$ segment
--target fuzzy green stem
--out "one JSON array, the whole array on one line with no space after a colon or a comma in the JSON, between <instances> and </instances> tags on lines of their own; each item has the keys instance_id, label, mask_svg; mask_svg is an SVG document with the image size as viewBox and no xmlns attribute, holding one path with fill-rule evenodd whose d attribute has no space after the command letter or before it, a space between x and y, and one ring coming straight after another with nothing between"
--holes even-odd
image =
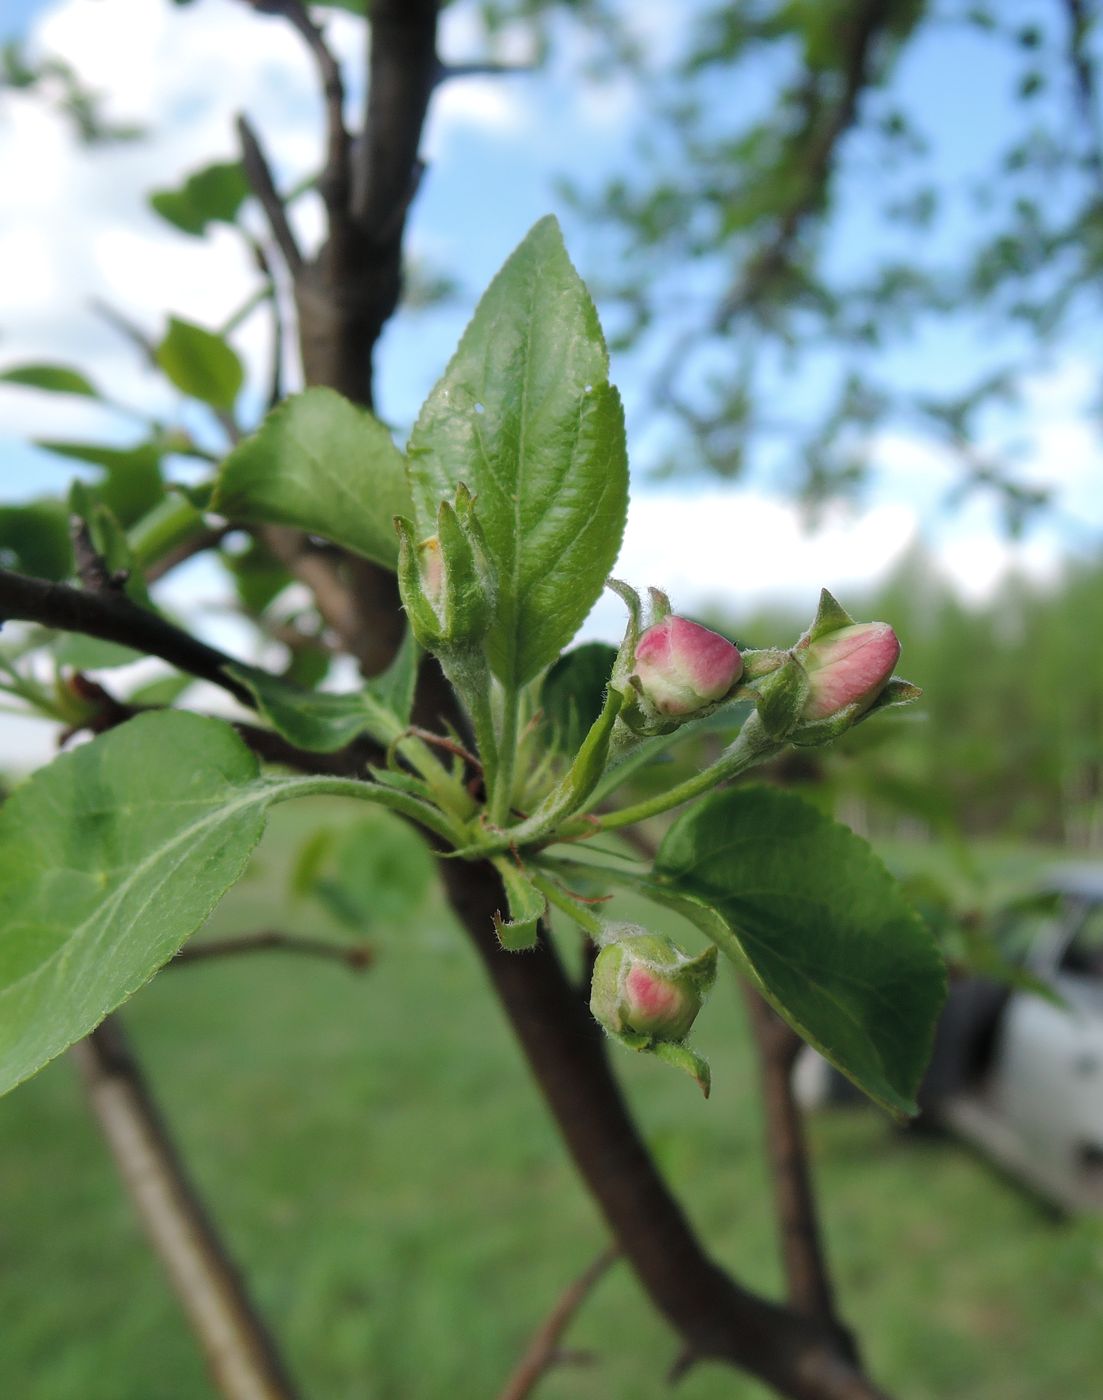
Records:
<instances>
[{"instance_id":1,"label":"fuzzy green stem","mask_svg":"<svg viewBox=\"0 0 1103 1400\"><path fill-rule=\"evenodd\" d=\"M498 765L498 752L491 700L491 678L482 653L437 651L437 658L449 683L460 699L471 719L478 755L483 768L484 785L489 793L494 790Z\"/></svg>"},{"instance_id":2,"label":"fuzzy green stem","mask_svg":"<svg viewBox=\"0 0 1103 1400\"><path fill-rule=\"evenodd\" d=\"M497 778L498 752L490 700L490 689L488 684L484 687L473 688L472 693L464 696L472 720L479 757L483 765L485 783L489 790Z\"/></svg>"},{"instance_id":3,"label":"fuzzy green stem","mask_svg":"<svg viewBox=\"0 0 1103 1400\"><path fill-rule=\"evenodd\" d=\"M489 818L494 825L503 828L508 825L511 809L517 741L519 698L516 691L506 687L503 696L503 707L497 745L497 765L490 791Z\"/></svg>"},{"instance_id":4,"label":"fuzzy green stem","mask_svg":"<svg viewBox=\"0 0 1103 1400\"><path fill-rule=\"evenodd\" d=\"M608 830L630 825L662 813L710 790L721 782L736 776L778 753L784 745L769 738L763 730L754 712L747 720L736 739L716 763L678 785L651 798L614 812L590 818L592 830Z\"/></svg>"},{"instance_id":5,"label":"fuzzy green stem","mask_svg":"<svg viewBox=\"0 0 1103 1400\"><path fill-rule=\"evenodd\" d=\"M558 886L554 880L529 868L529 880L546 897L547 901L563 912L596 941L600 940L602 929L601 921L562 890Z\"/></svg>"},{"instance_id":6,"label":"fuzzy green stem","mask_svg":"<svg viewBox=\"0 0 1103 1400\"><path fill-rule=\"evenodd\" d=\"M317 796L337 796L372 802L387 808L421 825L454 846L462 844L464 836L460 829L442 813L430 805L411 795L395 789L354 779L320 775L300 778L277 779L272 782L272 802L282 802L296 797Z\"/></svg>"},{"instance_id":7,"label":"fuzzy green stem","mask_svg":"<svg viewBox=\"0 0 1103 1400\"><path fill-rule=\"evenodd\" d=\"M242 323L247 320L254 310L265 302L273 299L273 291L270 284L266 283L254 291L223 323L218 332L221 336L226 337L239 328Z\"/></svg>"}]
</instances>

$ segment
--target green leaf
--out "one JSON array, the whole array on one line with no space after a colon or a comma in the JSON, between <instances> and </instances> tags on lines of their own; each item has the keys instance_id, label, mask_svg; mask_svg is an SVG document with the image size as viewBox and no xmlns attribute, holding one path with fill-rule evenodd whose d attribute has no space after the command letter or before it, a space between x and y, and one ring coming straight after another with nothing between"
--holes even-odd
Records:
<instances>
[{"instance_id":1,"label":"green leaf","mask_svg":"<svg viewBox=\"0 0 1103 1400\"><path fill-rule=\"evenodd\" d=\"M100 466L104 471L106 479L95 484L94 494L109 507L124 526L130 526L155 507L163 498L165 489L161 469L161 453L153 444L143 443L131 448L119 448L98 444L73 443L54 440L38 440L35 445L45 450L67 458Z\"/></svg>"},{"instance_id":2,"label":"green leaf","mask_svg":"<svg viewBox=\"0 0 1103 1400\"><path fill-rule=\"evenodd\" d=\"M366 732L382 745L389 745L406 730L413 701L419 651L409 632L389 670L357 692L341 693L310 691L263 671L241 665L227 667L226 672L246 685L255 697L259 711L283 737L300 747L315 752L335 752Z\"/></svg>"},{"instance_id":3,"label":"green leaf","mask_svg":"<svg viewBox=\"0 0 1103 1400\"><path fill-rule=\"evenodd\" d=\"M131 664L141 659L143 654L123 645L74 633L61 635L53 649L55 661L60 665L83 671L108 669Z\"/></svg>"},{"instance_id":4,"label":"green leaf","mask_svg":"<svg viewBox=\"0 0 1103 1400\"><path fill-rule=\"evenodd\" d=\"M383 424L333 391L318 386L290 398L267 415L258 432L237 446L224 463L213 503L215 509L237 521L286 523L333 541L393 569L398 555L393 522L395 515L412 513L403 459Z\"/></svg>"},{"instance_id":5,"label":"green leaf","mask_svg":"<svg viewBox=\"0 0 1103 1400\"><path fill-rule=\"evenodd\" d=\"M178 673L171 673L142 684L130 693L127 699L130 704L138 706L165 707L173 705L196 682L194 677Z\"/></svg>"},{"instance_id":6,"label":"green leaf","mask_svg":"<svg viewBox=\"0 0 1103 1400\"><path fill-rule=\"evenodd\" d=\"M99 499L96 491L80 479L71 482L69 493L70 515L82 518L88 530L92 548L101 559L109 574L124 579L124 591L131 600L140 606L153 609L153 605L144 576L136 561L125 530L113 511Z\"/></svg>"},{"instance_id":7,"label":"green leaf","mask_svg":"<svg viewBox=\"0 0 1103 1400\"><path fill-rule=\"evenodd\" d=\"M0 507L0 566L12 568L29 575L54 581L65 580L73 571L73 559L68 520L68 512L61 501L48 498L20 505Z\"/></svg>"},{"instance_id":8,"label":"green leaf","mask_svg":"<svg viewBox=\"0 0 1103 1400\"><path fill-rule=\"evenodd\" d=\"M854 620L827 589L822 588L816 615L806 635L806 641L810 643L845 627L854 625Z\"/></svg>"},{"instance_id":9,"label":"green leaf","mask_svg":"<svg viewBox=\"0 0 1103 1400\"><path fill-rule=\"evenodd\" d=\"M567 256L557 222L548 217L537 224L507 262L484 295L450 365L424 405L409 442L409 468L418 525L425 536L434 533L439 501L452 498L461 481L477 494L477 511L497 573L500 591L498 617L486 644L493 669L507 687L518 686L555 660L589 612L619 551L627 505L627 465L622 408L616 390L609 384L607 354L593 303Z\"/></svg>"},{"instance_id":10,"label":"green leaf","mask_svg":"<svg viewBox=\"0 0 1103 1400\"><path fill-rule=\"evenodd\" d=\"M915 1113L914 1098L930 1051L935 1023L945 994L945 972L933 938L879 860L861 839L791 794L760 788L742 788L714 794L686 811L668 831L655 864L656 896L668 896L749 974L785 1019L864 1091L895 1114Z\"/></svg>"},{"instance_id":11,"label":"green leaf","mask_svg":"<svg viewBox=\"0 0 1103 1400\"><path fill-rule=\"evenodd\" d=\"M264 826L265 810L279 786L258 779L257 761L228 725L184 712L164 712L139 718L51 762L10 798L0 812L0 1093L8 1091L88 1031L143 984L206 918L227 888L239 878Z\"/></svg>"},{"instance_id":12,"label":"green leaf","mask_svg":"<svg viewBox=\"0 0 1103 1400\"><path fill-rule=\"evenodd\" d=\"M32 363L13 367L0 373L0 381L57 393L64 393L97 399L101 396L89 379L80 372L66 366L41 363Z\"/></svg>"},{"instance_id":13,"label":"green leaf","mask_svg":"<svg viewBox=\"0 0 1103 1400\"><path fill-rule=\"evenodd\" d=\"M504 919L500 911L493 914L493 925L501 947L508 952L526 951L536 946L540 919L547 913L547 899L529 879L523 870L509 857L494 857L493 863L502 881L509 907L509 920Z\"/></svg>"},{"instance_id":14,"label":"green leaf","mask_svg":"<svg viewBox=\"0 0 1103 1400\"><path fill-rule=\"evenodd\" d=\"M161 559L180 544L199 535L205 528L203 515L181 491L173 489L165 492L157 502L137 519L128 531L129 544L138 564L144 568Z\"/></svg>"},{"instance_id":15,"label":"green leaf","mask_svg":"<svg viewBox=\"0 0 1103 1400\"><path fill-rule=\"evenodd\" d=\"M240 359L224 338L193 323L170 317L168 331L156 351L157 363L174 385L187 395L225 411L232 409L244 381L244 372Z\"/></svg>"},{"instance_id":16,"label":"green leaf","mask_svg":"<svg viewBox=\"0 0 1103 1400\"><path fill-rule=\"evenodd\" d=\"M564 654L548 672L541 689L541 706L556 748L565 754L574 754L580 746L584 737L602 710L606 691L618 653L616 647L601 641L584 644Z\"/></svg>"},{"instance_id":17,"label":"green leaf","mask_svg":"<svg viewBox=\"0 0 1103 1400\"><path fill-rule=\"evenodd\" d=\"M233 223L241 205L250 192L241 162L213 163L190 175L179 189L156 191L150 195L149 202L154 211L181 231L194 236L202 236L211 222Z\"/></svg>"},{"instance_id":18,"label":"green leaf","mask_svg":"<svg viewBox=\"0 0 1103 1400\"><path fill-rule=\"evenodd\" d=\"M708 1062L688 1046L682 1043L654 1041L648 1051L657 1058L689 1075L697 1084L705 1098L709 1097L711 1089L711 1072Z\"/></svg>"},{"instance_id":19,"label":"green leaf","mask_svg":"<svg viewBox=\"0 0 1103 1400\"><path fill-rule=\"evenodd\" d=\"M249 613L261 614L293 580L293 576L266 547L252 539L243 549L236 553L224 550L221 555L223 562L233 577L239 599Z\"/></svg>"}]
</instances>

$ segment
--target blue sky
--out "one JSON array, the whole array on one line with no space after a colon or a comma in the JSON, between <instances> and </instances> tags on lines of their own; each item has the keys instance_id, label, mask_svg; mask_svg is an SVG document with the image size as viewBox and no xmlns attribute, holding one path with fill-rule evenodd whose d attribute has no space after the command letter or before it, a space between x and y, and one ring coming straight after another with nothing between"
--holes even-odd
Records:
<instances>
[{"instance_id":1,"label":"blue sky","mask_svg":"<svg viewBox=\"0 0 1103 1400\"><path fill-rule=\"evenodd\" d=\"M88 309L90 297L101 296L156 329L161 308L215 325L249 286L247 261L228 230L206 244L177 235L146 209L143 194L210 160L233 156L232 113L241 105L255 118L288 182L310 168L317 148L318 105L309 64L282 22L254 18L236 0L206 0L181 10L158 0L8 0L2 24L67 57L112 97L112 114L149 123L149 141L89 155L76 150L64 124L25 97L0 98L0 156L23 195L0 218L0 257L22 274L11 282L0 329L0 364L35 358L63 359L90 367L112 393L171 416L180 407ZM618 356L612 373L625 395L635 476L632 512L620 571L640 584L661 584L685 608L716 602L733 613L776 598L810 605L821 582L847 596L887 569L920 536L966 596L983 597L1011 565L1051 575L1065 554L1096 549L1103 532L1097 441L1084 406L1098 386L1099 336L1093 323L1031 381L1021 413L992 417L992 441L1014 437L1029 417L1034 448L1023 472L1057 487L1060 506L1017 544L1006 541L990 503L978 499L951 513L942 508L953 466L917 432L889 431L876 444L881 471L860 509L833 511L811 538L776 481L761 473L734 488L703 477L658 487L644 478L657 444L644 412L645 368L638 357ZM551 209L562 216L571 253L584 273L600 277L611 241L563 209L554 181L565 169L592 181L631 164L640 93L624 80L579 87L575 75L587 41L575 35L546 72L447 84L435 99L424 146L430 164L410 221L412 250L459 278L465 293L456 306L397 318L385 333L380 359L380 411L401 431L447 359L479 291L533 222ZM1007 136L1018 68L987 41L935 25L909 52L894 80L892 98L918 119L933 145L933 160L958 192L955 212L939 236L949 248L976 216L965 195L970 175ZM70 467L25 443L33 435L80 438L105 433L124 442L133 425L78 404L8 390L0 401L0 488L7 498L62 488ZM962 321L893 347L879 366L893 381L953 390L1009 349L1006 331ZM872 205L881 183L873 144L859 135L846 152L847 217L837 228L829 255L839 268L860 266L883 236ZM459 61L483 55L474 6L459 0L446 12L444 57ZM672 48L692 7L639 1L630 10L653 44ZM773 75L764 70L715 95L717 113L768 101ZM804 377L784 384L786 411L801 414L818 399L822 382L813 362ZM200 568L181 576L179 602L210 601L218 581ZM253 321L238 342L260 380L265 348L264 327ZM356 20L334 17L333 42L352 61L361 48ZM615 634L620 612L612 600L600 606L591 630ZM318 218L308 201L299 214L304 238L317 234ZM214 636L226 628L213 609L197 623ZM1006 9L1029 19L1037 3L1011 0Z\"/></svg>"}]
</instances>

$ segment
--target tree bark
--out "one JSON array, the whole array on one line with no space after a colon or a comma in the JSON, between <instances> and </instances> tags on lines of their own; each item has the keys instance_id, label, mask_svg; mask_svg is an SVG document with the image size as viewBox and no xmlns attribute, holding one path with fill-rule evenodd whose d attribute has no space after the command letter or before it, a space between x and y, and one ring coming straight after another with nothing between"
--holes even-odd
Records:
<instances>
[{"instance_id":1,"label":"tree bark","mask_svg":"<svg viewBox=\"0 0 1103 1400\"><path fill-rule=\"evenodd\" d=\"M841 1353L857 1363L857 1349L851 1332L839 1318L823 1249L800 1112L792 1090L792 1071L802 1042L797 1034L771 1009L753 986L743 981L743 990L760 1062L767 1153L788 1298L794 1309L806 1316L822 1319L835 1333Z\"/></svg>"},{"instance_id":2,"label":"tree bark","mask_svg":"<svg viewBox=\"0 0 1103 1400\"><path fill-rule=\"evenodd\" d=\"M295 1400L297 1393L267 1329L247 1294L242 1277L219 1237L183 1165L117 1019L110 1018L73 1048L93 1109L146 1234L163 1265L201 1347L213 1381L226 1400Z\"/></svg>"}]
</instances>

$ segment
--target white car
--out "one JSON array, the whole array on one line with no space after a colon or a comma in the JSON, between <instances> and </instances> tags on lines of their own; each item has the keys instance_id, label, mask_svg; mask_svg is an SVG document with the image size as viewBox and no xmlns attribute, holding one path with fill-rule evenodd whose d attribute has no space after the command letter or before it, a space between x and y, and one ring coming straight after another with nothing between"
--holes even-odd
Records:
<instances>
[{"instance_id":1,"label":"white car","mask_svg":"<svg viewBox=\"0 0 1103 1400\"><path fill-rule=\"evenodd\" d=\"M936 1036L934 1052L919 1098L924 1118L972 1142L1001 1166L1066 1210L1103 1210L1103 866L1065 867L1050 873L1040 890L1055 896L1048 913L1030 918L1011 931L1025 954L1022 965L1054 996L970 976L954 982ZM807 1059L798 1066L796 1087L799 1099L808 1106L838 1098L834 1081L827 1083L825 1063Z\"/></svg>"}]
</instances>

